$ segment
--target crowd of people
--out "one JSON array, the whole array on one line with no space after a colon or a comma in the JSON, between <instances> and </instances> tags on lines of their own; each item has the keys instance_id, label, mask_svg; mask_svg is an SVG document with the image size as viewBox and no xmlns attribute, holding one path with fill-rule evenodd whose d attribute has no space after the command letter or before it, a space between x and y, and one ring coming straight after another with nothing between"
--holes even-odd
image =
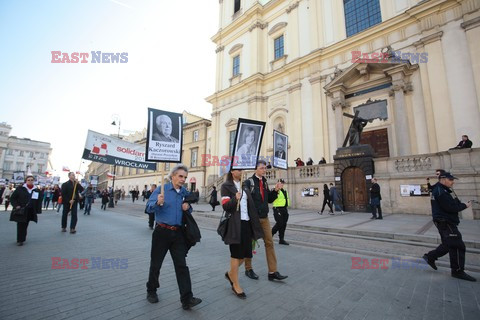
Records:
<instances>
[{"instance_id":1,"label":"crowd of people","mask_svg":"<svg viewBox=\"0 0 480 320\"><path fill-rule=\"evenodd\" d=\"M222 184L219 197L215 186L210 194L210 203L214 212L216 206L220 205L224 211L227 226L225 234L221 234L223 242L229 246L230 258L228 269L224 275L234 295L242 300L248 297L239 280L239 268L244 265L246 278L257 280L261 277L253 270L252 253L258 240L263 239L268 270L266 276L269 281L283 281L289 277L279 272L273 237L279 233L279 245L290 245L285 239L285 233L289 217L288 208L290 204L290 198L283 179L279 179L271 189L266 178L267 162L259 160L253 175L242 181L242 170L232 170L228 172L226 181ZM169 176L170 182L163 187L154 185L142 192L143 199L147 201L144 213L149 215L148 225L152 232L150 268L146 285L147 291L147 300L152 303L158 302L157 290L160 286L159 279L161 267L167 252L170 251L175 270L182 307L187 310L201 303L202 299L193 296L190 272L186 260L187 251L200 240L200 232L191 214L193 210L192 204L198 202L198 190L189 193L184 186L188 173L187 166L180 164L173 168ZM69 173L69 180L60 187L46 188L39 188L34 185L34 176L28 175L25 179L25 183L15 189L11 186L2 189L0 196L5 202L5 211L11 203L13 210L9 219L17 223L17 245L22 246L26 239L29 221L38 222L38 215L52 203L52 209L59 209L63 205L61 224L61 231L66 233L68 220L70 216L70 234L76 233L77 215L77 206L83 201L84 215L90 215L92 202L99 196L102 200L102 209L105 210L108 202L112 197L116 202L121 196L121 191L106 190L95 192L90 184L84 189L76 179L74 173ZM428 265L437 270L435 262L439 257L449 254L452 277L470 281L477 280L464 272L466 246L457 227L459 223L458 213L471 206L471 202L461 203L452 189L456 176L439 168L436 172L439 181L432 186L428 179L428 187L431 193L432 218L441 238L441 244L435 249L425 254L423 258ZM337 212L344 213L342 199L334 184L323 184L323 204L319 214L323 214L326 205L331 213ZM381 189L376 178L371 178L370 203L372 219L383 219L381 205ZM268 218L270 204L272 204L275 224L272 228ZM132 197L138 199L138 189L131 191Z\"/></svg>"}]
</instances>

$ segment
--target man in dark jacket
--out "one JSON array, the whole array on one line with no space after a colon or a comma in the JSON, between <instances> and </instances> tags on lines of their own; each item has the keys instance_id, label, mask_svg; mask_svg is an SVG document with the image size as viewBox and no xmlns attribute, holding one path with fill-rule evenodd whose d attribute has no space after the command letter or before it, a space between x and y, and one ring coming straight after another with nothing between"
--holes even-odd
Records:
<instances>
[{"instance_id":1,"label":"man in dark jacket","mask_svg":"<svg viewBox=\"0 0 480 320\"><path fill-rule=\"evenodd\" d=\"M76 233L77 215L77 205L82 196L81 195L84 189L81 185L75 178L75 173L69 171L69 180L62 184L61 190L63 207L62 222L61 220L62 228L62 232L66 232L68 213L71 213L70 233Z\"/></svg>"},{"instance_id":2,"label":"man in dark jacket","mask_svg":"<svg viewBox=\"0 0 480 320\"><path fill-rule=\"evenodd\" d=\"M477 280L464 272L465 256L466 248L461 235L457 227L459 223L458 211L459 212L471 206L470 201L466 204L460 202L451 188L453 186L455 177L448 172L444 172L439 176L440 180L434 187L432 191L431 201L433 221L438 230L441 237L441 243L436 249L429 252L422 257L433 269L437 270L435 260L449 253L450 259L451 275L456 278L471 281Z\"/></svg>"},{"instance_id":3,"label":"man in dark jacket","mask_svg":"<svg viewBox=\"0 0 480 320\"><path fill-rule=\"evenodd\" d=\"M371 219L383 219L382 214L381 205L380 203L382 199L381 196L380 187L378 183L376 178L372 178L371 183L372 181L372 185L370 189L370 202L372 210L372 215ZM378 218L377 215L377 207L378 209Z\"/></svg>"},{"instance_id":4,"label":"man in dark jacket","mask_svg":"<svg viewBox=\"0 0 480 320\"><path fill-rule=\"evenodd\" d=\"M266 172L266 162L263 160L259 160L256 165L255 174L245 182L246 188L251 193L260 221L261 226L264 234L264 240L268 269L268 280L282 280L288 277L280 274L277 269L277 264L270 223L268 217L269 208L267 203L271 203L278 197L278 192L281 188L281 182L276 183L275 189L269 190L266 178L264 176ZM259 276L253 271L251 258L245 258L245 273L249 278L257 280Z\"/></svg>"},{"instance_id":5,"label":"man in dark jacket","mask_svg":"<svg viewBox=\"0 0 480 320\"><path fill-rule=\"evenodd\" d=\"M472 148L472 141L470 140L469 139L467 135L462 135L462 139L458 144L456 147L450 149L459 149L468 148Z\"/></svg>"}]
</instances>

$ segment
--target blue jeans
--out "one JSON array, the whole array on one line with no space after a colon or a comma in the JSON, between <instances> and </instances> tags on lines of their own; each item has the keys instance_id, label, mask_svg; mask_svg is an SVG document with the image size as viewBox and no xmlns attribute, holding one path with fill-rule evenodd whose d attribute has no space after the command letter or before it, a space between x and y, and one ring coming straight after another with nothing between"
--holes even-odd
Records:
<instances>
[{"instance_id":1,"label":"blue jeans","mask_svg":"<svg viewBox=\"0 0 480 320\"><path fill-rule=\"evenodd\" d=\"M88 196L85 200L85 209L84 213L89 215L90 213L92 203L93 199L94 198L88 198Z\"/></svg>"}]
</instances>

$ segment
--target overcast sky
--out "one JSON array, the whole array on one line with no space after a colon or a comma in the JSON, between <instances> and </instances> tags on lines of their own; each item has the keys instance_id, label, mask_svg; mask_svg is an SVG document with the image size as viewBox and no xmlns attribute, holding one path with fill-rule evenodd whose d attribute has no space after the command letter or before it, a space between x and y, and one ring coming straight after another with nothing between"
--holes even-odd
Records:
<instances>
[{"instance_id":1,"label":"overcast sky","mask_svg":"<svg viewBox=\"0 0 480 320\"><path fill-rule=\"evenodd\" d=\"M215 91L215 46L210 39L218 29L218 0L185 0L181 1L161 0L0 0L0 122L6 122L12 126L12 135L51 143L53 150L51 159L54 169L61 170L62 166L68 166L73 170L79 167L88 129L107 134L116 133L118 128L111 125L113 114L121 118L121 132L126 134L146 127L148 107L178 112L185 110L210 119L211 106L204 99ZM51 51L89 53L88 63L51 63L52 57ZM128 63L91 63L91 51L101 51L105 53L128 53Z\"/></svg>"}]
</instances>

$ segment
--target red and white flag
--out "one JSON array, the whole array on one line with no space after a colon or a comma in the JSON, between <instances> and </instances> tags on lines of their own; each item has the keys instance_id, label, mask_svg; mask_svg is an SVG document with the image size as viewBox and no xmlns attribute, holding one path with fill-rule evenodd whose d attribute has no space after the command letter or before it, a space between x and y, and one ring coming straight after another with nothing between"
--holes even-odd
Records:
<instances>
[{"instance_id":1,"label":"red and white flag","mask_svg":"<svg viewBox=\"0 0 480 320\"><path fill-rule=\"evenodd\" d=\"M70 170L68 166L63 166L62 169L62 171L69 172Z\"/></svg>"},{"instance_id":2,"label":"red and white flag","mask_svg":"<svg viewBox=\"0 0 480 320\"><path fill-rule=\"evenodd\" d=\"M116 176L112 173L108 172L107 171L107 176L108 178L112 178Z\"/></svg>"}]
</instances>

